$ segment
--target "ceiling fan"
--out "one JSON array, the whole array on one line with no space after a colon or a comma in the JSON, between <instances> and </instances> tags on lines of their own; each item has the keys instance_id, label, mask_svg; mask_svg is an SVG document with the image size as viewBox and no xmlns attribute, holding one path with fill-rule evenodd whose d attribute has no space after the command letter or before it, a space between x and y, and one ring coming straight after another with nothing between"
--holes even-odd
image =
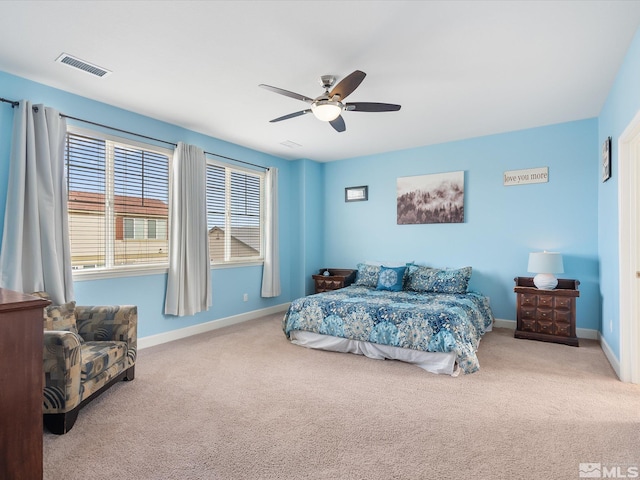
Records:
<instances>
[{"instance_id":1,"label":"ceiling fan","mask_svg":"<svg viewBox=\"0 0 640 480\"><path fill-rule=\"evenodd\" d=\"M290 91L264 84L258 85L273 92L309 103L311 108L276 118L269 121L273 123L311 113L320 120L328 122L338 132L343 132L346 128L344 120L340 114L344 111L377 112L396 111L400 110L400 105L384 103L360 102L344 103L345 98L353 92L365 78L366 73L357 70L341 80L334 88L336 77L331 75L321 76L320 83L325 90L323 94L314 99Z\"/></svg>"}]
</instances>

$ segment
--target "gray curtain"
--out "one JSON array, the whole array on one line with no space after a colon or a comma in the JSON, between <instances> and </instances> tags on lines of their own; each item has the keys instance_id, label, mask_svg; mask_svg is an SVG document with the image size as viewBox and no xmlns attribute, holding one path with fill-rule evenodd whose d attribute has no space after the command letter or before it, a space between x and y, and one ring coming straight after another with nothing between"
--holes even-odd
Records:
<instances>
[{"instance_id":1,"label":"gray curtain","mask_svg":"<svg viewBox=\"0 0 640 480\"><path fill-rule=\"evenodd\" d=\"M64 153L66 122L56 110L22 100L14 114L14 121L4 227L0 257L0 286L22 292L47 291L55 304L63 304L73 299L73 288L68 226L67 194L65 180Z\"/></svg>"},{"instance_id":2,"label":"gray curtain","mask_svg":"<svg viewBox=\"0 0 640 480\"><path fill-rule=\"evenodd\" d=\"M266 171L265 184L265 198L266 204L265 227L265 247L261 297L275 297L281 294L279 262L278 218L278 172L277 168L271 167Z\"/></svg>"},{"instance_id":3,"label":"gray curtain","mask_svg":"<svg viewBox=\"0 0 640 480\"><path fill-rule=\"evenodd\" d=\"M169 193L169 267L165 305L165 314L178 316L191 315L208 309L211 305L211 286L210 263L206 207L206 161L204 152L201 148L179 142L173 157Z\"/></svg>"}]
</instances>

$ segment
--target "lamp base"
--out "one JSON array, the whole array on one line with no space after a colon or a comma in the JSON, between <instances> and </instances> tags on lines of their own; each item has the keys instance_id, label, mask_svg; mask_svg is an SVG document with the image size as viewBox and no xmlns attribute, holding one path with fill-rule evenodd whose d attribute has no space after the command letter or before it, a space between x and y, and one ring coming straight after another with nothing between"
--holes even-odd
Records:
<instances>
[{"instance_id":1,"label":"lamp base","mask_svg":"<svg viewBox=\"0 0 640 480\"><path fill-rule=\"evenodd\" d=\"M557 278L553 274L543 273L539 273L534 277L533 282L535 286L539 289L544 290L551 290L555 289L558 283Z\"/></svg>"}]
</instances>

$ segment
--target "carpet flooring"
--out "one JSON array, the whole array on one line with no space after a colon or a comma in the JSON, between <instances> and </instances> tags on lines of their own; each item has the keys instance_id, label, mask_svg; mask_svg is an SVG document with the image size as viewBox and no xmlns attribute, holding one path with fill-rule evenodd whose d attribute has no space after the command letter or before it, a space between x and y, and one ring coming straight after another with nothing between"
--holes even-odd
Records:
<instances>
[{"instance_id":1,"label":"carpet flooring","mask_svg":"<svg viewBox=\"0 0 640 480\"><path fill-rule=\"evenodd\" d=\"M498 329L486 334L479 347L480 372L455 378L432 374L402 362L374 360L355 355L311 350L290 344L281 331L281 313L139 351L135 381L119 383L82 409L74 428L64 436L44 434L44 478L48 480L102 479L145 480L361 479L366 480L414 479L578 479L580 464L593 463L589 468L624 474L640 470L640 386L619 382L596 341L582 340L580 348L513 338L512 330Z\"/></svg>"}]
</instances>

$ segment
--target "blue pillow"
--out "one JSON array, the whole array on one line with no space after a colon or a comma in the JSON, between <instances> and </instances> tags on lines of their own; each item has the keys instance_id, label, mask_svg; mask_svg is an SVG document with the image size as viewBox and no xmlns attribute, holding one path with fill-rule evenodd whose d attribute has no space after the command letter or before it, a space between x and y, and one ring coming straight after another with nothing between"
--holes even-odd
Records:
<instances>
[{"instance_id":1,"label":"blue pillow","mask_svg":"<svg viewBox=\"0 0 640 480\"><path fill-rule=\"evenodd\" d=\"M406 266L396 267L389 267L381 266L377 284L376 290L399 291L403 290L404 276L407 268Z\"/></svg>"}]
</instances>

